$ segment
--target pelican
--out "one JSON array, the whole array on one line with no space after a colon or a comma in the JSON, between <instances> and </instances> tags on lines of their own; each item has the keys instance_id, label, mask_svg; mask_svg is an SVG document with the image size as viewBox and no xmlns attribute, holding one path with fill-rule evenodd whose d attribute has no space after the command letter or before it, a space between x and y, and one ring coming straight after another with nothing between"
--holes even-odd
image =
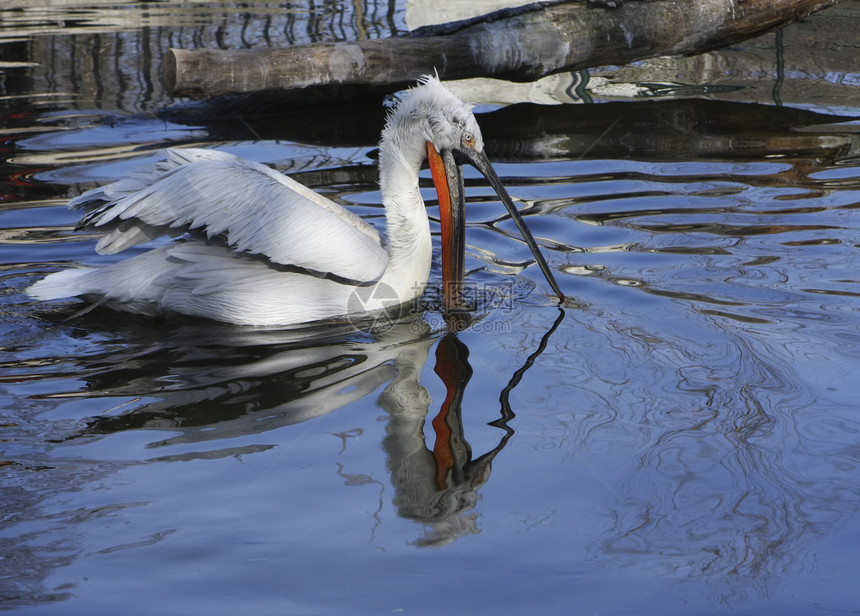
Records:
<instances>
[{"instance_id":1,"label":"pelican","mask_svg":"<svg viewBox=\"0 0 860 616\"><path fill-rule=\"evenodd\" d=\"M106 232L96 245L97 253L110 255L164 235L181 237L136 256L99 268L73 268L50 274L27 289L39 301L75 297L123 311L150 316L175 313L244 325L293 325L370 313L412 301L422 294L430 275L432 244L429 221L419 189L419 169L427 159L439 199L442 234L442 275L446 309L456 308L463 275L464 237L464 202L461 162L473 164L487 179L509 211L556 295L564 299L534 240L486 156L482 136L470 106L458 99L437 77L425 76L405 95L388 117L379 146L379 181L386 220L387 238L357 215L269 167L220 151L204 149L167 149L166 159L153 169L86 192L71 200L68 206L86 211L77 228Z\"/></svg>"}]
</instances>

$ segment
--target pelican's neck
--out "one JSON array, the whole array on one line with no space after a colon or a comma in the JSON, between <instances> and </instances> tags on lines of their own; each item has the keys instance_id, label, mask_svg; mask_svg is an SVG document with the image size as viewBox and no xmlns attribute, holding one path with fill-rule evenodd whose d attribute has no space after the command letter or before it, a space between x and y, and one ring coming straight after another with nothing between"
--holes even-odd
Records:
<instances>
[{"instance_id":1,"label":"pelican's neck","mask_svg":"<svg viewBox=\"0 0 860 616\"><path fill-rule=\"evenodd\" d=\"M389 262L381 280L393 288L405 302L417 297L423 290L429 276L432 257L432 244L429 222L419 188L418 173L425 157L425 139L415 134L408 134L408 129L395 116L386 128L381 139L379 164L381 196L386 213Z\"/></svg>"}]
</instances>

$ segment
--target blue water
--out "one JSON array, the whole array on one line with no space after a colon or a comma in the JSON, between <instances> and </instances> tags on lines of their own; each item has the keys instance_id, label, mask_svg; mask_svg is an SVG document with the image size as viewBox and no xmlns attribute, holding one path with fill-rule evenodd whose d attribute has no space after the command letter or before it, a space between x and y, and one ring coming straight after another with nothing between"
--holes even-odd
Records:
<instances>
[{"instance_id":1,"label":"blue water","mask_svg":"<svg viewBox=\"0 0 860 616\"><path fill-rule=\"evenodd\" d=\"M479 115L497 170L525 213L568 299L560 310L500 203L474 172L467 172L469 282L478 305L460 331L452 334L438 307L438 261L419 309L386 328L325 327L295 330L240 328L182 318L150 320L98 310L76 317L77 304L32 302L24 288L49 271L124 258L97 256L94 237L71 231L77 216L62 206L69 197L154 161L165 145L206 145L272 164L382 225L373 153L381 113L361 117L362 132L297 138L290 114L255 124L160 112L176 103L140 70L101 71L95 83L82 72L75 91L63 61L52 66L6 69L0 214L0 487L0 607L33 614L690 614L854 614L860 605L855 579L860 551L860 312L860 154L851 87L836 107L686 100L611 102L595 105L488 107ZM35 59L45 49L82 49L101 38L98 62L130 56L152 32L116 24L116 10L92 5L92 19L42 31L35 14L0 10L0 17L32 18L20 28ZM330 14L299 7L287 17L262 3L279 20L277 43L335 39L363 18L383 37L403 20L399 9L386 20L355 16L352 4ZM177 45L206 44L210 22L258 34L260 22L229 5L177 9L175 23L143 22ZM321 111L300 125L337 126L344 110ZM23 53L8 27L0 46L11 58ZM159 20L167 4L147 6Z\"/></svg>"}]
</instances>

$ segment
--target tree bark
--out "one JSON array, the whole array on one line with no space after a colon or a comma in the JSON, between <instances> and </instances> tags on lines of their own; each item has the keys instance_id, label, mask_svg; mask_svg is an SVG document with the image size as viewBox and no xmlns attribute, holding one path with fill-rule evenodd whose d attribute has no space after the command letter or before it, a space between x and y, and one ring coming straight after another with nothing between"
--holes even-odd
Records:
<instances>
[{"instance_id":1,"label":"tree bark","mask_svg":"<svg viewBox=\"0 0 860 616\"><path fill-rule=\"evenodd\" d=\"M583 2L569 0L537 3L500 11L474 19L423 28L402 37L341 43L319 43L272 50L168 50L162 64L162 81L171 94L198 98L272 90L282 91L322 86L400 88L420 75L436 71L441 78L497 77L514 81L531 81L550 74L606 65L623 64L646 58L667 55L692 55L730 45L780 27L841 0L672 0L630 1L613 10L590 8Z\"/></svg>"}]
</instances>

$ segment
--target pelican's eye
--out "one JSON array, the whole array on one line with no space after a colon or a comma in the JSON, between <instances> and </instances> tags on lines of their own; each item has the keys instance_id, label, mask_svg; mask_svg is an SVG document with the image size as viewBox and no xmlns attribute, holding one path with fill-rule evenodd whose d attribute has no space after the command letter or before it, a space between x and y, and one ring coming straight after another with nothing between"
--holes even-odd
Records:
<instances>
[{"instance_id":1,"label":"pelican's eye","mask_svg":"<svg viewBox=\"0 0 860 616\"><path fill-rule=\"evenodd\" d=\"M470 146L470 147L474 145L475 141L474 135L470 132L466 131L463 135L463 143L468 146Z\"/></svg>"}]
</instances>

